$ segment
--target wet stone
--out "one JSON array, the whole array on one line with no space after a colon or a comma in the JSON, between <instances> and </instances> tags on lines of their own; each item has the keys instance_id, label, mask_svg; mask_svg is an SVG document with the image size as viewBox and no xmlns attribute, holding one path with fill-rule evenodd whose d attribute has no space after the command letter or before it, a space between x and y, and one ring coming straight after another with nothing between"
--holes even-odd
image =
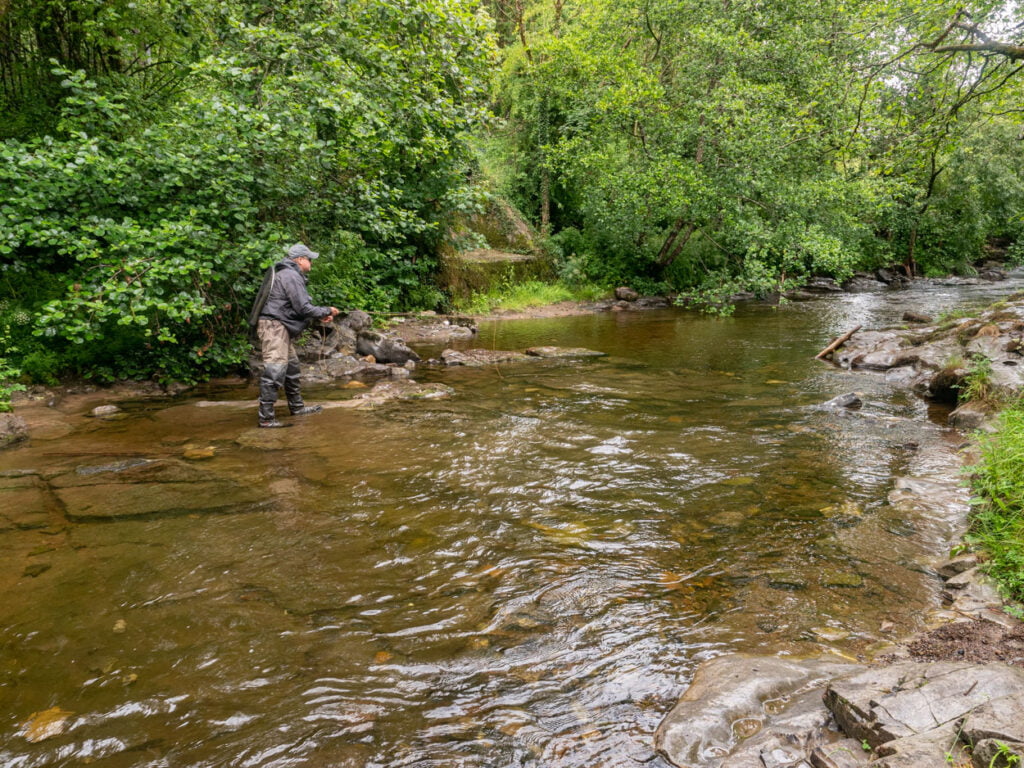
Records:
<instances>
[{"instance_id":1,"label":"wet stone","mask_svg":"<svg viewBox=\"0 0 1024 768\"><path fill-rule=\"evenodd\" d=\"M200 447L190 446L185 448L183 454L183 458L187 460L194 461L209 459L213 458L216 454L216 449L212 446Z\"/></svg>"},{"instance_id":2,"label":"wet stone","mask_svg":"<svg viewBox=\"0 0 1024 768\"><path fill-rule=\"evenodd\" d=\"M494 364L510 362L521 362L535 359L521 352L497 350L475 349L460 351L446 348L441 354L441 359L445 365L450 366L480 367Z\"/></svg>"},{"instance_id":3,"label":"wet stone","mask_svg":"<svg viewBox=\"0 0 1024 768\"><path fill-rule=\"evenodd\" d=\"M172 515L208 513L243 509L264 499L259 489L225 481L209 480L202 482L184 482L100 484L61 488L56 491L65 508L68 518L74 520L92 520L126 518L153 515Z\"/></svg>"},{"instance_id":4,"label":"wet stone","mask_svg":"<svg viewBox=\"0 0 1024 768\"><path fill-rule=\"evenodd\" d=\"M826 570L822 572L821 581L822 586L829 588L860 588L864 586L864 581L862 576L855 572L847 571Z\"/></svg>"},{"instance_id":5,"label":"wet stone","mask_svg":"<svg viewBox=\"0 0 1024 768\"><path fill-rule=\"evenodd\" d=\"M822 404L821 408L828 409L842 409L840 408L853 409L860 408L863 404L861 397L855 392L850 392L836 397Z\"/></svg>"},{"instance_id":6,"label":"wet stone","mask_svg":"<svg viewBox=\"0 0 1024 768\"><path fill-rule=\"evenodd\" d=\"M26 530L44 528L50 524L50 514L55 511L52 499L39 479L33 476L24 477L0 478L0 511L0 530L7 528L15 528Z\"/></svg>"},{"instance_id":7,"label":"wet stone","mask_svg":"<svg viewBox=\"0 0 1024 768\"><path fill-rule=\"evenodd\" d=\"M549 358L566 358L599 357L606 356L606 353L585 348L571 347L543 346L526 348L525 354L532 357Z\"/></svg>"},{"instance_id":8,"label":"wet stone","mask_svg":"<svg viewBox=\"0 0 1024 768\"><path fill-rule=\"evenodd\" d=\"M25 421L19 416L9 413L0 413L0 449L4 448L24 440L28 437L28 427Z\"/></svg>"},{"instance_id":9,"label":"wet stone","mask_svg":"<svg viewBox=\"0 0 1024 768\"><path fill-rule=\"evenodd\" d=\"M692 768L715 768L719 766L763 768L766 757L779 765L784 753L801 760L813 746L812 740L824 736L829 716L821 704L821 692L812 688L823 684L830 677L864 668L858 666L821 660L798 660L733 654L716 658L701 664L686 692L659 726L655 735L655 748L674 765ZM735 725L753 721L762 726L755 735L744 738Z\"/></svg>"},{"instance_id":10,"label":"wet stone","mask_svg":"<svg viewBox=\"0 0 1024 768\"><path fill-rule=\"evenodd\" d=\"M51 478L49 483L55 488L79 487L90 485L105 485L113 483L181 483L200 482L208 479L208 475L203 471L184 462L174 459L159 460L136 458L107 464L78 466L74 471Z\"/></svg>"},{"instance_id":11,"label":"wet stone","mask_svg":"<svg viewBox=\"0 0 1024 768\"><path fill-rule=\"evenodd\" d=\"M808 581L802 574L795 572L778 571L767 574L768 585L773 589L794 591L803 590L808 587Z\"/></svg>"},{"instance_id":12,"label":"wet stone","mask_svg":"<svg viewBox=\"0 0 1024 768\"><path fill-rule=\"evenodd\" d=\"M813 768L860 768L869 764L869 753L865 751L860 743L853 739L844 739L836 742L815 747L810 756L810 761Z\"/></svg>"},{"instance_id":13,"label":"wet stone","mask_svg":"<svg viewBox=\"0 0 1024 768\"><path fill-rule=\"evenodd\" d=\"M840 642L850 637L851 632L839 628L831 627L817 627L811 629L811 634L816 638L828 642Z\"/></svg>"},{"instance_id":14,"label":"wet stone","mask_svg":"<svg viewBox=\"0 0 1024 768\"><path fill-rule=\"evenodd\" d=\"M23 576L34 578L51 569L52 565L48 563L33 563L26 566L23 571Z\"/></svg>"},{"instance_id":15,"label":"wet stone","mask_svg":"<svg viewBox=\"0 0 1024 768\"><path fill-rule=\"evenodd\" d=\"M968 570L976 567L979 563L979 559L976 553L968 553L952 558L938 567L937 572L940 577L944 579L949 579Z\"/></svg>"}]
</instances>

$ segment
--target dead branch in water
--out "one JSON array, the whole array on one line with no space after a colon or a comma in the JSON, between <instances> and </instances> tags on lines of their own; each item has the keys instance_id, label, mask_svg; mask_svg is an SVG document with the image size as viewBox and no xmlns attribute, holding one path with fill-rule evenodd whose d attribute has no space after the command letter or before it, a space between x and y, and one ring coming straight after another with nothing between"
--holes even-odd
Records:
<instances>
[{"instance_id":1,"label":"dead branch in water","mask_svg":"<svg viewBox=\"0 0 1024 768\"><path fill-rule=\"evenodd\" d=\"M862 326L859 325L839 337L816 355L816 359L822 359L826 356L840 347L848 341L856 332L860 330Z\"/></svg>"}]
</instances>

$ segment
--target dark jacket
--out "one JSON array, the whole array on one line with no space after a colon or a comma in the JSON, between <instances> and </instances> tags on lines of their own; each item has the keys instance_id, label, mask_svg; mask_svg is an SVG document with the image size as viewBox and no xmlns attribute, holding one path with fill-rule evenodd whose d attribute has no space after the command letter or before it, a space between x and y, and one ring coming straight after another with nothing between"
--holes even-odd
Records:
<instances>
[{"instance_id":1,"label":"dark jacket","mask_svg":"<svg viewBox=\"0 0 1024 768\"><path fill-rule=\"evenodd\" d=\"M330 308L313 305L306 288L307 278L292 259L284 259L273 266L273 282L259 316L278 320L284 324L292 338L297 337L305 328L309 320L325 318L331 314Z\"/></svg>"}]
</instances>

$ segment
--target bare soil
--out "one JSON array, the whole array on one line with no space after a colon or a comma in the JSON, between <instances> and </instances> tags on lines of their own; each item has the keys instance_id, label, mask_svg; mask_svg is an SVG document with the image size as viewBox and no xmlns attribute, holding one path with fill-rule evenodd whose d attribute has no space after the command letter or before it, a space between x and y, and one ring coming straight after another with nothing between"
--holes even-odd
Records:
<instances>
[{"instance_id":1,"label":"bare soil","mask_svg":"<svg viewBox=\"0 0 1024 768\"><path fill-rule=\"evenodd\" d=\"M1024 666L1024 625L1018 624L1010 629L986 620L971 620L943 625L920 635L907 645L911 659L924 662L940 661L1001 662L1017 666Z\"/></svg>"}]
</instances>

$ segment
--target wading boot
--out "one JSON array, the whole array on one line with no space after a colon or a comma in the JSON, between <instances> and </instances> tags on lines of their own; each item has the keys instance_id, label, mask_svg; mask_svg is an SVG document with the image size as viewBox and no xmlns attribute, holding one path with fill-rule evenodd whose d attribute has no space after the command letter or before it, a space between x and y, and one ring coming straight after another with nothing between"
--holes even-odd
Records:
<instances>
[{"instance_id":1,"label":"wading boot","mask_svg":"<svg viewBox=\"0 0 1024 768\"><path fill-rule=\"evenodd\" d=\"M281 428L289 426L277 420L273 401L269 401L259 400L258 425L261 428Z\"/></svg>"},{"instance_id":2,"label":"wading boot","mask_svg":"<svg viewBox=\"0 0 1024 768\"><path fill-rule=\"evenodd\" d=\"M324 409L321 405L305 406L300 390L300 369L297 361L289 361L283 383L287 399L289 411L292 416L308 415L318 413Z\"/></svg>"},{"instance_id":3,"label":"wading boot","mask_svg":"<svg viewBox=\"0 0 1024 768\"><path fill-rule=\"evenodd\" d=\"M275 405L277 398L277 391L285 376L286 366L279 364L265 364L259 383L259 394L258 427L263 428L278 428L288 426L277 420L275 414Z\"/></svg>"},{"instance_id":4,"label":"wading boot","mask_svg":"<svg viewBox=\"0 0 1024 768\"><path fill-rule=\"evenodd\" d=\"M288 404L290 415L294 416L307 415L321 412L324 409L322 405L305 406L301 399L297 401L289 400Z\"/></svg>"}]
</instances>

